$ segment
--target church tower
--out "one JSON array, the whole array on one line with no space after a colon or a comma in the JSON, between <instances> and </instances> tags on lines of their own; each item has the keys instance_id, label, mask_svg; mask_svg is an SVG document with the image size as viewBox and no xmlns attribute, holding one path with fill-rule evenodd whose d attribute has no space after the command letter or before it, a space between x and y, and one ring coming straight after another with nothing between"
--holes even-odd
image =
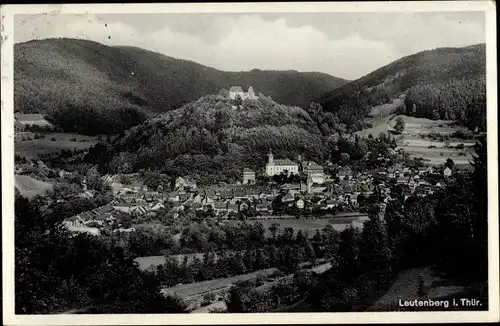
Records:
<instances>
[{"instance_id":1,"label":"church tower","mask_svg":"<svg viewBox=\"0 0 500 326\"><path fill-rule=\"evenodd\" d=\"M270 148L268 155L268 164L271 164L269 165L273 164L273 155L271 150Z\"/></svg>"},{"instance_id":2,"label":"church tower","mask_svg":"<svg viewBox=\"0 0 500 326\"><path fill-rule=\"evenodd\" d=\"M87 185L86 178L85 176L82 182L83 191L87 191Z\"/></svg>"}]
</instances>

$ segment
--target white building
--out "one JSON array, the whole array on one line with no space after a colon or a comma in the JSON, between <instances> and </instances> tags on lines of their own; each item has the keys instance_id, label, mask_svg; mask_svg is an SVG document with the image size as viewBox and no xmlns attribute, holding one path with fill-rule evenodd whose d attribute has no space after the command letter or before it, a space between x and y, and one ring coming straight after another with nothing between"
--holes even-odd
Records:
<instances>
[{"instance_id":1,"label":"white building","mask_svg":"<svg viewBox=\"0 0 500 326\"><path fill-rule=\"evenodd\" d=\"M253 170L246 168L244 168L243 173L243 184L254 184L255 182L255 173Z\"/></svg>"},{"instance_id":2,"label":"white building","mask_svg":"<svg viewBox=\"0 0 500 326\"><path fill-rule=\"evenodd\" d=\"M294 174L299 174L299 165L296 163L288 159L280 159L274 160L271 150L268 155L268 162L266 165L266 174L269 176L279 175L283 172L287 172L287 175Z\"/></svg>"},{"instance_id":3,"label":"white building","mask_svg":"<svg viewBox=\"0 0 500 326\"><path fill-rule=\"evenodd\" d=\"M248 89L248 92L244 92L241 86L232 86L229 91L229 98L231 99L235 99L238 95L242 100L249 99L256 99L258 98L255 94L253 89L251 85Z\"/></svg>"},{"instance_id":4,"label":"white building","mask_svg":"<svg viewBox=\"0 0 500 326\"><path fill-rule=\"evenodd\" d=\"M311 178L313 183L319 184L323 184L325 181L325 177L324 168L313 161L306 161L302 162L302 168L303 172L307 174L307 176Z\"/></svg>"}]
</instances>

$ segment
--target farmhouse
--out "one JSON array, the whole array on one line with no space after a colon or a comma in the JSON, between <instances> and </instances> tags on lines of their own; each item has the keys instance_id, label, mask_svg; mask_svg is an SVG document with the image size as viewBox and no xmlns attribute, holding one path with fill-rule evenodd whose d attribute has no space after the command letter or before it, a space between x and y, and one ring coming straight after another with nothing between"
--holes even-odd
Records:
<instances>
[{"instance_id":1,"label":"farmhouse","mask_svg":"<svg viewBox=\"0 0 500 326\"><path fill-rule=\"evenodd\" d=\"M452 174L452 172L450 168L448 167L446 167L443 172L444 177L450 177Z\"/></svg>"}]
</instances>

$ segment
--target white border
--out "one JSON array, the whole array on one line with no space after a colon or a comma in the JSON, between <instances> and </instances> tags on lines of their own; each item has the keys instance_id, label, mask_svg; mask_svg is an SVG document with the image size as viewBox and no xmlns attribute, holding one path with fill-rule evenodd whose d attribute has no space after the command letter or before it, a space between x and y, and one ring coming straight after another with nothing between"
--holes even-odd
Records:
<instances>
[{"instance_id":1,"label":"white border","mask_svg":"<svg viewBox=\"0 0 500 326\"><path fill-rule=\"evenodd\" d=\"M414 2L330 3L236 3L144 4L114 4L30 5L9 5L1 7L1 73L2 163L2 230L3 286L3 322L7 325L89 325L180 324L263 324L267 323L284 324L303 323L307 324L324 323L386 323L393 322L406 323L423 322L483 322L499 320L498 213L498 192L497 175L498 171L497 132L496 16L494 3L489 1L445 1L441 2L425 1ZM162 314L126 315L39 315L22 316L14 314L14 272L13 205L5 204L14 202L13 172L14 168L13 105L13 50L14 14L67 14L154 13L237 13L260 12L406 12L445 11L484 11L486 16L487 70L488 164L489 222L488 228L489 236L489 294L490 310L485 312L412 312L354 313L306 313L240 314L193 314L171 315Z\"/></svg>"}]
</instances>

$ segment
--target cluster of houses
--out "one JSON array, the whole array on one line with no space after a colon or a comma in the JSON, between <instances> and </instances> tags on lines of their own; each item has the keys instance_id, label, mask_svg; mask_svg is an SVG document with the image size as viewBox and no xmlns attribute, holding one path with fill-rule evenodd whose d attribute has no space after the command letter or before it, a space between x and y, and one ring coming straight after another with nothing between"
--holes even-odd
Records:
<instances>
[{"instance_id":1,"label":"cluster of houses","mask_svg":"<svg viewBox=\"0 0 500 326\"><path fill-rule=\"evenodd\" d=\"M99 230L106 226L114 232L131 232L135 229L124 229L116 219L117 212L138 216L155 216L160 210L172 209L175 218L183 211L212 211L215 215L227 218L233 213L253 211L252 218L273 218L273 203L278 199L282 207L294 208L300 210L320 211L348 206L356 208L362 198L368 198L375 193L379 195L378 199L382 209L391 198L391 188L394 184L403 186L407 197L413 195L424 197L431 194L438 188L442 187L443 179L450 177L452 172L449 168L439 171L431 167L423 167L415 169L399 166L361 173L352 171L349 166L339 167L335 176L326 175L322 167L313 161L300 160L298 164L288 159L276 161L270 151L265 169L266 175L274 175L282 173L302 173L307 175L307 183L275 185L256 185L255 172L247 168L242 171L242 183L234 184L223 184L197 188L196 182L186 177L177 177L171 191L160 186L156 191L149 190L144 184L126 186L114 179L108 179L116 198L107 205L92 211L76 215L66 220L65 224L70 230L99 234ZM84 185L82 196L89 192ZM428 180L439 180L433 182Z\"/></svg>"}]
</instances>

